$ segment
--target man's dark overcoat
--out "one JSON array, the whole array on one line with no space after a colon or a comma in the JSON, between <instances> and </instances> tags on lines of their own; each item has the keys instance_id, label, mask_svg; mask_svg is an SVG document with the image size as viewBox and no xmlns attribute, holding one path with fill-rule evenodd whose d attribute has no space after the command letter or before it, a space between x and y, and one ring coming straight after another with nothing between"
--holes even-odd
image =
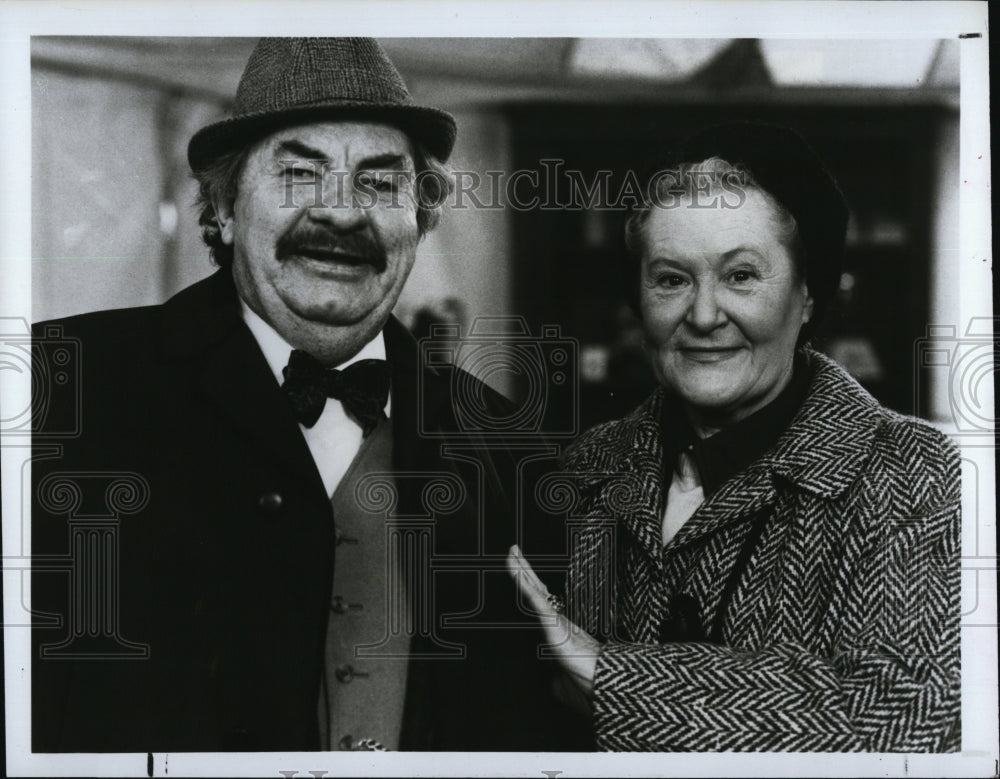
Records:
<instances>
[{"instance_id":1,"label":"man's dark overcoat","mask_svg":"<svg viewBox=\"0 0 1000 779\"><path fill-rule=\"evenodd\" d=\"M241 315L230 273L222 270L158 306L85 314L40 326L36 383L33 527L33 746L36 751L294 751L318 749L317 707L337 542L331 504L291 409ZM432 517L432 569L423 570L431 624L413 640L401 740L401 749L524 750L560 748L544 665L532 661L540 633L501 626L518 620L513 587L503 569L503 557L516 536L514 452L472 436L455 436L456 454L442 454L442 440L422 433L458 429L452 398L455 374L418 364L417 344L395 319L384 328L392 378L391 408L398 501L390 510L397 516ZM70 345L70 365L53 366L59 339ZM502 398L482 387L476 395L502 415ZM71 393L46 389L68 367ZM466 494L446 494L460 481ZM68 431L68 436L45 437L45 431Z\"/></svg>"}]
</instances>

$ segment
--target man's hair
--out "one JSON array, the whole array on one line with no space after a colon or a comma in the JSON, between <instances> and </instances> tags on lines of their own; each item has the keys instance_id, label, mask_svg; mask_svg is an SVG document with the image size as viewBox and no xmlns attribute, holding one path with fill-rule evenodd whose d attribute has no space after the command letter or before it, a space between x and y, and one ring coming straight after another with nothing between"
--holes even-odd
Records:
<instances>
[{"instance_id":1,"label":"man's hair","mask_svg":"<svg viewBox=\"0 0 1000 779\"><path fill-rule=\"evenodd\" d=\"M255 144L251 143L223 154L194 174L198 184L195 206L199 213L198 220L203 240L210 250L211 257L220 267L230 268L233 261L233 246L223 243L215 203L233 204L237 195L239 180L247 159ZM419 142L411 140L415 173L414 182L417 189L417 228L421 237L436 227L441 215L441 208L453 189L454 184L448 168Z\"/></svg>"}]
</instances>

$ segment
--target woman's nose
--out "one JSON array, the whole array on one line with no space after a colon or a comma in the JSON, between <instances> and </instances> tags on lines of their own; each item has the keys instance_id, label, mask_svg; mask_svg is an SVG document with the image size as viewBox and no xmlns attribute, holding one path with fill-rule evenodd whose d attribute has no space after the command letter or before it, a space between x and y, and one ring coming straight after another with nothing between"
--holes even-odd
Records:
<instances>
[{"instance_id":1,"label":"woman's nose","mask_svg":"<svg viewBox=\"0 0 1000 779\"><path fill-rule=\"evenodd\" d=\"M712 283L697 283L685 319L690 326L699 331L706 332L714 329L725 323L726 319L724 309L719 305L717 286Z\"/></svg>"}]
</instances>

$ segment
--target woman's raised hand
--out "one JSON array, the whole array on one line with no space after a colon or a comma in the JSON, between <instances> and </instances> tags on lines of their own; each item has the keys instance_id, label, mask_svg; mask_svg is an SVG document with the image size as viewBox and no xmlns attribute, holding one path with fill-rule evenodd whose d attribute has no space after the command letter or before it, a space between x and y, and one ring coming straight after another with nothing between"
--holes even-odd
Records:
<instances>
[{"instance_id":1,"label":"woman's raised hand","mask_svg":"<svg viewBox=\"0 0 1000 779\"><path fill-rule=\"evenodd\" d=\"M572 683L572 689L562 691L562 697L569 698L567 702L578 708L582 697L589 710L589 702L593 689L593 680L601 644L564 615L561 599L549 593L547 587L537 576L529 563L523 556L518 546L514 545L510 549L507 559L507 569L515 581L520 595L531 610L537 613L547 641L555 653L556 659Z\"/></svg>"}]
</instances>

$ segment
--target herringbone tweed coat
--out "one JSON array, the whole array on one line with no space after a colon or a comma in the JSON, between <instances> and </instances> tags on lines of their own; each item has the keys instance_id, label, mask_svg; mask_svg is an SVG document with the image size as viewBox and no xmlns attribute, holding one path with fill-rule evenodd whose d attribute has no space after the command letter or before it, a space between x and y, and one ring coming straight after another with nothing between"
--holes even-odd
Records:
<instances>
[{"instance_id":1,"label":"herringbone tweed coat","mask_svg":"<svg viewBox=\"0 0 1000 779\"><path fill-rule=\"evenodd\" d=\"M580 492L567 593L569 616L603 642L594 679L594 728L598 747L605 750L944 751L960 749L960 477L958 451L946 437L923 422L884 409L836 364L816 352L807 353L810 386L802 408L771 450L712 494L665 547L660 540L665 497L659 418L664 391L658 390L629 417L592 428L567 452L567 467ZM680 595L694 600L706 640L659 643L660 627L676 610Z\"/></svg>"}]
</instances>

